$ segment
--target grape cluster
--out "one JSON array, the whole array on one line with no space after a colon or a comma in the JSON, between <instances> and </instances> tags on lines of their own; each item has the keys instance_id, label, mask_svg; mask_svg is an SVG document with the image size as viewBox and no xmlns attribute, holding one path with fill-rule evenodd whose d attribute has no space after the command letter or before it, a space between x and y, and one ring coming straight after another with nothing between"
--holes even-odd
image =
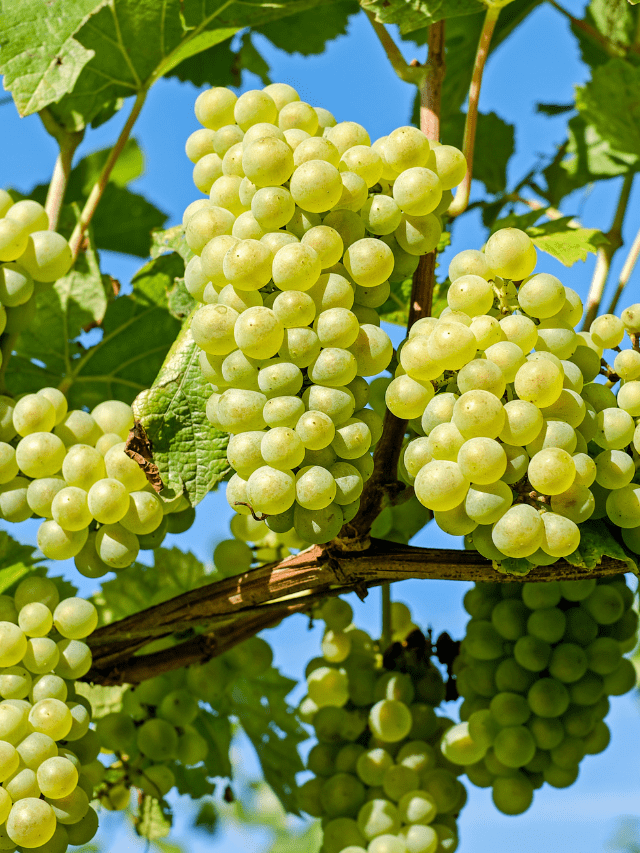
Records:
<instances>
[{"instance_id":1,"label":"grape cluster","mask_svg":"<svg viewBox=\"0 0 640 853\"><path fill-rule=\"evenodd\" d=\"M72 252L66 239L54 231L49 230L49 218L43 206L36 201L25 199L14 203L8 192L0 188L0 334L18 334L28 327L35 314L37 293L51 286L53 282L67 273L72 265Z\"/></svg>"},{"instance_id":2,"label":"grape cluster","mask_svg":"<svg viewBox=\"0 0 640 853\"><path fill-rule=\"evenodd\" d=\"M392 614L396 642L385 655L386 668L375 641L351 623L352 611L348 603L336 598L327 602L319 612L326 625L322 646L322 657L312 659L307 667L307 696L299 708L302 718L313 726L318 743L309 752L307 766L315 775L299 788L299 805L306 813L323 819L323 852L334 853L452 853L458 845L456 817L466 801L466 790L456 777L462 769L444 758L438 746L444 733L454 722L436 715L434 709L445 699L445 687L439 671L429 660L424 637L417 631L406 605L394 602Z\"/></svg>"},{"instance_id":3,"label":"grape cluster","mask_svg":"<svg viewBox=\"0 0 640 853\"><path fill-rule=\"evenodd\" d=\"M91 665L91 651L83 640L95 629L98 618L96 609L90 602L77 598L60 599L56 585L46 577L30 576L18 585L13 596L0 595L0 823L0 848L4 851L38 850L47 853L64 853L69 845L84 845L95 835L98 825L97 813L90 807L95 783L103 771L97 759L99 748L95 734L90 728L91 708L86 699L75 692L74 681L87 673Z\"/></svg>"},{"instance_id":4,"label":"grape cluster","mask_svg":"<svg viewBox=\"0 0 640 853\"><path fill-rule=\"evenodd\" d=\"M175 785L175 766L192 767L204 761L209 751L206 726L200 723L201 702L220 710L239 677L253 678L263 674L271 666L273 657L269 643L254 636L231 650L207 662L172 671L127 688L122 698L122 710L105 715L96 721L96 736L103 752L114 754L115 760L101 779L96 794L103 806L112 810L124 810L129 803L131 786L157 799L163 799Z\"/></svg>"},{"instance_id":5,"label":"grape cluster","mask_svg":"<svg viewBox=\"0 0 640 853\"><path fill-rule=\"evenodd\" d=\"M640 329L640 306L631 306L620 318L608 314L595 319L588 333L574 331L582 316L581 298L552 275L534 272L537 254L529 236L511 227L492 234L483 251L466 250L453 258L449 270L448 306L439 318L424 318L414 324L399 353L400 364L385 393L391 413L410 420L416 436L404 450L401 471L424 506L434 511L436 523L450 535L472 535L473 548L498 564L507 557L526 560L532 565L547 565L574 552L580 544L580 523L607 516L631 549L640 552L640 486L635 481L640 432L633 419L640 417L640 355L637 336ZM613 368L601 367L604 349L618 349L626 330L635 348L617 353ZM598 381L604 372L609 380L608 386ZM611 387L621 380L617 397Z\"/></svg>"},{"instance_id":6,"label":"grape cluster","mask_svg":"<svg viewBox=\"0 0 640 853\"><path fill-rule=\"evenodd\" d=\"M563 582L478 584L465 595L464 607L471 616L455 667L458 691L465 698L459 713L463 722L449 729L443 737L442 752L449 760L464 767L469 780L480 787L491 787L496 808L507 814L521 814L531 805L534 790L546 783L560 789L575 783L583 757L604 751L611 736L604 719L610 709L609 697L627 693L637 683L634 665L622 655L636 647L639 619L632 607L634 596L621 576Z\"/></svg>"},{"instance_id":7,"label":"grape cluster","mask_svg":"<svg viewBox=\"0 0 640 853\"><path fill-rule=\"evenodd\" d=\"M149 485L142 469L124 452L125 442L134 423L132 408L121 401L111 400L98 404L91 413L80 410L67 411L67 398L56 388L44 388L35 394L27 394L15 401L7 397L0 397L0 513L7 522L21 522L33 516L44 518L37 535L38 546L47 558L55 560L74 558L77 569L87 577L98 578L110 571L127 567L136 559L139 548L158 548L167 531L180 532L193 521L193 513L184 497L164 503Z\"/></svg>"},{"instance_id":8,"label":"grape cluster","mask_svg":"<svg viewBox=\"0 0 640 853\"><path fill-rule=\"evenodd\" d=\"M183 218L187 244L195 254L186 267L185 283L191 295L203 305L194 313L190 329L199 348L202 373L214 388L207 404L207 418L229 435L228 460L235 472L226 489L229 502L237 512L266 514L268 527L279 533L294 529L307 543L330 541L357 512L363 484L372 472L371 450L381 435L381 417L368 407L368 378L387 368L393 355L392 343L382 329L376 309L389 299L391 281L402 281L416 269L420 256L435 249L443 229L439 215L450 205L451 189L462 180L466 167L465 157L453 147L430 142L420 130L405 126L372 143L364 127L351 121L337 123L328 111L302 102L296 91L286 84L275 84L237 96L225 88L213 88L198 96L195 115L204 127L190 135L185 148L194 165L194 183L208 197L189 204Z\"/></svg>"}]
</instances>

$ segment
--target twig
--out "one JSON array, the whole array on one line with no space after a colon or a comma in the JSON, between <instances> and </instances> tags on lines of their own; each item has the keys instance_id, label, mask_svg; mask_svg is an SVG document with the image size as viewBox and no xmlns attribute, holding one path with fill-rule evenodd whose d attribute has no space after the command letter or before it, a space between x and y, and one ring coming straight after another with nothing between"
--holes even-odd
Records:
<instances>
[{"instance_id":1,"label":"twig","mask_svg":"<svg viewBox=\"0 0 640 853\"><path fill-rule=\"evenodd\" d=\"M448 210L448 214L453 217L460 215L468 206L472 181L474 152L478 115L478 108L484 68L488 57L491 40L500 11L500 7L489 6L486 12L476 54L470 87L467 111L466 115L462 149L467 161L467 169L464 179L458 187L453 201Z\"/></svg>"},{"instance_id":2,"label":"twig","mask_svg":"<svg viewBox=\"0 0 640 853\"><path fill-rule=\"evenodd\" d=\"M381 603L382 619L381 642L381 647L384 652L391 644L392 631L391 616L391 585L386 583L381 586Z\"/></svg>"},{"instance_id":3,"label":"twig","mask_svg":"<svg viewBox=\"0 0 640 853\"><path fill-rule=\"evenodd\" d=\"M63 133L58 138L60 148L49 187L45 204L45 209L49 217L49 230L56 230L69 178L73 156L84 135L84 131L73 133Z\"/></svg>"},{"instance_id":4,"label":"twig","mask_svg":"<svg viewBox=\"0 0 640 853\"><path fill-rule=\"evenodd\" d=\"M118 683L137 680L218 654L292 613L307 611L316 602L326 597L412 578L424 578L489 582L508 582L568 580L624 573L629 569L625 563L605 557L596 570L588 571L571 565L562 560L551 566L539 567L526 576L500 574L476 551L419 548L373 539L366 550L341 553L317 546L279 563L253 569L241 575L216 582L189 592L99 629L89 639L95 664L84 680L106 683ZM200 627L209 623L208 632L171 649L164 650L153 655L132 657L135 653L154 640L188 629Z\"/></svg>"},{"instance_id":5,"label":"twig","mask_svg":"<svg viewBox=\"0 0 640 853\"><path fill-rule=\"evenodd\" d=\"M607 313L614 313L621 295L629 280L640 255L640 228L636 235L623 265L616 290Z\"/></svg>"},{"instance_id":6,"label":"twig","mask_svg":"<svg viewBox=\"0 0 640 853\"><path fill-rule=\"evenodd\" d=\"M587 299L583 329L588 330L599 311L607 281L613 257L622 244L622 226L627 207L635 173L629 172L624 178L611 227L605 235L609 243L598 249L596 264Z\"/></svg>"},{"instance_id":7,"label":"twig","mask_svg":"<svg viewBox=\"0 0 640 853\"><path fill-rule=\"evenodd\" d=\"M138 93L128 118L116 142L113 147L98 179L92 189L81 213L80 218L73 232L69 242L75 259L80 251L84 234L94 214L100 200L108 183L111 172L129 137L134 124L138 117L146 99L148 89L143 89Z\"/></svg>"},{"instance_id":8,"label":"twig","mask_svg":"<svg viewBox=\"0 0 640 853\"><path fill-rule=\"evenodd\" d=\"M428 57L424 69L426 73L420 85L420 98L421 102L420 115L420 123L421 129L430 140L439 141L440 135L441 94L443 80L446 72L445 53L445 23L444 19L429 27L428 48Z\"/></svg>"},{"instance_id":9,"label":"twig","mask_svg":"<svg viewBox=\"0 0 640 853\"><path fill-rule=\"evenodd\" d=\"M637 45L625 46L608 38L593 27L587 21L578 18L573 15L555 0L548 0L551 6L567 18L573 26L581 31L602 48L604 52L611 56L620 57L624 57L628 50L639 53Z\"/></svg>"},{"instance_id":10,"label":"twig","mask_svg":"<svg viewBox=\"0 0 640 853\"><path fill-rule=\"evenodd\" d=\"M419 85L424 74L424 70L420 66L412 64L406 62L400 50L393 40L384 24L377 20L375 14L366 9L365 12L382 46L393 69L401 80Z\"/></svg>"}]
</instances>

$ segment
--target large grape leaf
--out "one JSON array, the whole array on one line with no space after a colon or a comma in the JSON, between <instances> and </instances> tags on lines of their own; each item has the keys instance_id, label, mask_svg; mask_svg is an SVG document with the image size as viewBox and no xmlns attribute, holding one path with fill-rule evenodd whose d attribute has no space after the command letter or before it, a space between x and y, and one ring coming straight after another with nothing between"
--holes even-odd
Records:
<instances>
[{"instance_id":1,"label":"large grape leaf","mask_svg":"<svg viewBox=\"0 0 640 853\"><path fill-rule=\"evenodd\" d=\"M595 254L599 246L607 245L608 241L603 233L597 229L581 228L571 224L573 220L569 217L565 217L528 228L527 232L537 248L553 256L564 265L569 267L578 261L585 261L589 253Z\"/></svg>"},{"instance_id":2,"label":"large grape leaf","mask_svg":"<svg viewBox=\"0 0 640 853\"><path fill-rule=\"evenodd\" d=\"M176 0L166 0L162 3L141 3L136 0L109 0L74 33L74 41L84 50L93 53L93 57L83 68L71 92L49 108L59 124L68 130L80 130L91 122L95 125L107 119L127 96L143 94L158 78L172 71L189 58L230 38L241 29L262 25L278 18L296 13L330 0Z\"/></svg>"},{"instance_id":3,"label":"large grape leaf","mask_svg":"<svg viewBox=\"0 0 640 853\"><path fill-rule=\"evenodd\" d=\"M135 400L134 409L136 416L142 423L152 444L154 460L159 469L164 485L177 493L185 493L192 505L197 504L225 475L229 469L226 457L227 434L218 431L206 418L205 406L212 389L202 375L199 364L199 351L187 323L170 350L152 387L142 392ZM175 254L160 256L155 264L164 258L179 257Z\"/></svg>"},{"instance_id":4,"label":"large grape leaf","mask_svg":"<svg viewBox=\"0 0 640 853\"><path fill-rule=\"evenodd\" d=\"M570 27L578 42L583 62L592 67L606 63L612 55L624 56L627 52L627 48L633 43L635 35L634 16L630 6L630 0L591 0L584 12L584 19L588 25L607 39L610 44L606 47L587 31L574 23Z\"/></svg>"},{"instance_id":5,"label":"large grape leaf","mask_svg":"<svg viewBox=\"0 0 640 853\"><path fill-rule=\"evenodd\" d=\"M565 559L570 564L589 569L595 568L601 561L604 555L621 561L628 565L628 570L637 574L639 566L637 555L633 556L614 536L609 526L602 520L589 520L580 525L580 531L581 535L579 548Z\"/></svg>"},{"instance_id":6,"label":"large grape leaf","mask_svg":"<svg viewBox=\"0 0 640 853\"><path fill-rule=\"evenodd\" d=\"M640 68L622 59L613 59L603 65L594 68L591 81L576 90L576 104L586 123L592 125L600 136L607 141L617 150L635 155L640 151Z\"/></svg>"},{"instance_id":7,"label":"large grape leaf","mask_svg":"<svg viewBox=\"0 0 640 853\"><path fill-rule=\"evenodd\" d=\"M493 194L501 192L506 188L508 163L515 150L515 131L514 126L506 122L495 113L478 113L473 169L473 178L484 183L487 191ZM448 117L441 125L441 142L462 148L465 119L463 113L457 113Z\"/></svg>"},{"instance_id":8,"label":"large grape leaf","mask_svg":"<svg viewBox=\"0 0 640 853\"><path fill-rule=\"evenodd\" d=\"M444 19L478 13L484 11L487 7L479 0L361 0L361 4L366 11L374 13L377 19L383 23L397 25L403 35L425 27Z\"/></svg>"},{"instance_id":9,"label":"large grape leaf","mask_svg":"<svg viewBox=\"0 0 640 853\"><path fill-rule=\"evenodd\" d=\"M180 323L168 310L167 292L184 270L183 263L177 254L165 255L147 264L133 277L133 291L107 304L105 285L98 271L95 256L89 253L79 256L73 271L40 296L35 320L19 340L17 351L9 363L8 384L14 393L33 391L51 384L65 391L71 408L92 407L104 400L118 398L130 403L138 393L152 384L170 346L180 329ZM87 349L78 339L82 328L98 326L92 334L100 337L97 343Z\"/></svg>"},{"instance_id":10,"label":"large grape leaf","mask_svg":"<svg viewBox=\"0 0 640 853\"><path fill-rule=\"evenodd\" d=\"M297 813L295 774L303 770L303 765L298 752L298 746L308 735L301 726L292 707L287 704L286 697L297 683L282 675L272 667L263 675L254 679L241 678L234 683L230 690L230 712L236 716L255 749L261 764L265 781L269 784L284 806L290 812Z\"/></svg>"},{"instance_id":11,"label":"large grape leaf","mask_svg":"<svg viewBox=\"0 0 640 853\"><path fill-rule=\"evenodd\" d=\"M320 6L254 28L254 30L269 39L275 47L288 53L300 54L306 56L323 53L327 42L341 35L346 34L350 16L359 13L359 4L354 0L339 0L329 6Z\"/></svg>"},{"instance_id":12,"label":"large grape leaf","mask_svg":"<svg viewBox=\"0 0 640 853\"><path fill-rule=\"evenodd\" d=\"M14 0L3 4L0 29L0 71L4 76L4 88L11 91L20 114L24 116L38 111L72 91L82 70L93 57L93 53L72 37L107 0L56 0L46 3L29 0Z\"/></svg>"}]
</instances>

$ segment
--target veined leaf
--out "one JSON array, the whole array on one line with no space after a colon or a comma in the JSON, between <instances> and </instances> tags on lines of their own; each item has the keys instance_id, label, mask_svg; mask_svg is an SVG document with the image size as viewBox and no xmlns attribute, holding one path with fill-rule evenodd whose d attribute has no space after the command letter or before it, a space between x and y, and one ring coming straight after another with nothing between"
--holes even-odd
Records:
<instances>
[{"instance_id":1,"label":"veined leaf","mask_svg":"<svg viewBox=\"0 0 640 853\"><path fill-rule=\"evenodd\" d=\"M578 261L585 261L589 253L595 254L599 246L607 244L607 238L600 230L577 227L571 225L571 217L564 218L548 222L541 225L528 228L527 231L536 247L546 252L554 257L567 267L571 266Z\"/></svg>"},{"instance_id":2,"label":"veined leaf","mask_svg":"<svg viewBox=\"0 0 640 853\"><path fill-rule=\"evenodd\" d=\"M614 149L636 155L640 149L640 68L622 59L612 59L604 65L599 66L593 70L592 79L585 86L576 88L576 103L580 113L586 122L594 127L599 135L610 143Z\"/></svg>"},{"instance_id":3,"label":"veined leaf","mask_svg":"<svg viewBox=\"0 0 640 853\"><path fill-rule=\"evenodd\" d=\"M166 802L157 799L145 793L139 804L139 810L137 815L134 819L134 824L137 834L151 841L163 838L169 835L172 825L172 814Z\"/></svg>"},{"instance_id":4,"label":"veined leaf","mask_svg":"<svg viewBox=\"0 0 640 853\"><path fill-rule=\"evenodd\" d=\"M15 583L34 570L34 566L41 562L41 558L34 556L36 548L19 543L4 531L0 531L0 594L12 587Z\"/></svg>"},{"instance_id":5,"label":"veined leaf","mask_svg":"<svg viewBox=\"0 0 640 853\"><path fill-rule=\"evenodd\" d=\"M197 504L229 471L226 456L227 434L218 431L206 418L206 402L211 393L210 385L204 380L199 363L199 351L187 324L175 341L152 387L140 394L133 403L136 416L142 423L152 443L154 460L166 487L178 493L185 493L192 505Z\"/></svg>"},{"instance_id":6,"label":"veined leaf","mask_svg":"<svg viewBox=\"0 0 640 853\"><path fill-rule=\"evenodd\" d=\"M403 35L448 18L478 13L487 9L480 0L361 0L361 4L365 10L374 13L377 19L383 23L397 25Z\"/></svg>"}]
</instances>

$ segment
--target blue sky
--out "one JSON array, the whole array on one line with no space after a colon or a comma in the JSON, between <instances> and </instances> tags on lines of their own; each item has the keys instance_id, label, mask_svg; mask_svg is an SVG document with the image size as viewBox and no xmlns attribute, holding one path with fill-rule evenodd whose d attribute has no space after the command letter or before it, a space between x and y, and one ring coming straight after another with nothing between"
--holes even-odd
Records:
<instances>
[{"instance_id":1,"label":"blue sky","mask_svg":"<svg viewBox=\"0 0 640 853\"><path fill-rule=\"evenodd\" d=\"M603 850L621 815L640 815L640 715L635 696L614 700L610 719L613 742L603 755L585 759L577 784L561 792L547 787L536 793L534 805L523 817L511 818L498 814L491 804L488 792L469 785L470 798L460 820L460 853L484 853L498 848L502 853L564 853L568 849L588 853ZM587 81L588 74L565 19L544 3L490 59L485 74L480 107L516 124L516 153L509 166L513 177L519 177L563 138L564 119L549 119L535 112L535 102L570 102L574 85ZM255 41L270 63L272 80L293 84L305 100L331 110L338 119L362 122L373 139L408 122L414 91L395 77L365 17L353 18L348 34L332 43L322 56L305 58L284 54L259 37ZM199 195L191 183L191 165L184 154L184 140L197 127L192 106L198 92L192 85L163 80L153 88L135 130L146 156L146 172L133 186L169 214L169 224L179 223L184 207ZM0 184L25 191L49 178L57 151L35 116L21 121L11 105L0 107L2 126ZM408 581L393 586L393 596L410 604L420 625L461 637L466 619L461 602L467 583ZM166 544L192 550L204 561L210 561L214 542L225 537L230 511L221 491L208 496L199 507L195 525L187 535L167 537ZM276 652L276 663L289 675L300 678L307 659L318 653L320 629L307 630L308 619L296 616L267 634ZM577 215L585 225L608 229L619 192L619 180L612 180L576 194L562 205L564 213ZM264 848L265 835L232 830L211 840L199 835L187 836L189 811L184 801L176 803L176 835L188 839L189 850L228 853L243 848L256 853ZM594 267L593 257L567 270L547 256L540 257L538 270L552 272L585 297ZM475 213L456 224L452 245L442 263L464 248L479 248L484 238ZM109 816L103 836L106 851L142 851L145 845L128 832L117 830L117 817ZM85 138L79 155L114 142L127 110ZM103 268L126 284L141 262L115 253L103 253ZM379 592L373 591L364 605L354 600L358 624L374 633L379 631ZM415 544L460 548L460 542L440 532L433 523L416 537ZM623 236L628 245L639 225L640 188L635 185ZM241 742L238 753L245 773L257 773L253 753ZM65 570L86 595L92 592L96 583L79 578L72 565L55 565ZM35 543L36 520L9 531L27 542ZM640 299L640 273L637 269L625 304ZM579 16L585 4L578 0L567 0L565 6ZM424 49L408 48L407 59L424 59ZM613 264L613 282L624 258L624 249ZM388 327L396 344L402 339L401 330ZM260 84L253 78L247 88Z\"/></svg>"}]
</instances>

